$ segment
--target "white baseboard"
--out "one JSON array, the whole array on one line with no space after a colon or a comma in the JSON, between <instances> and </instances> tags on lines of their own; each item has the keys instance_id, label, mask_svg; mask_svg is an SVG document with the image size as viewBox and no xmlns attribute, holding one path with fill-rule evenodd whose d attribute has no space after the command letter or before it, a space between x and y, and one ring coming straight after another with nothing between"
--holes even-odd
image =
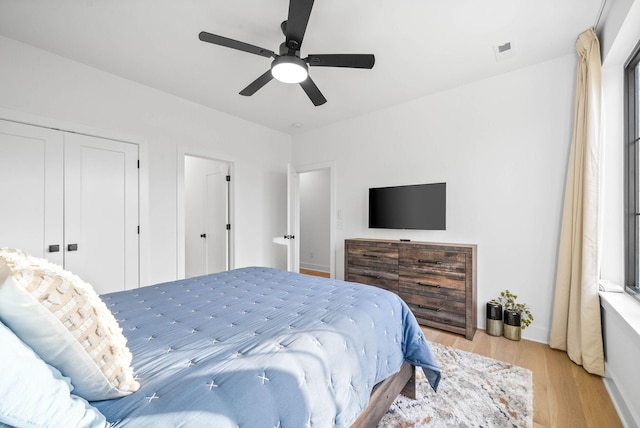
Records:
<instances>
[{"instance_id":1,"label":"white baseboard","mask_svg":"<svg viewBox=\"0 0 640 428\"><path fill-rule=\"evenodd\" d=\"M607 390L614 406L622 423L625 428L639 428L639 424L635 420L613 380L609 377L604 377L603 380L605 387ZM605 371L608 371L607 367L605 362Z\"/></svg>"},{"instance_id":2,"label":"white baseboard","mask_svg":"<svg viewBox=\"0 0 640 428\"><path fill-rule=\"evenodd\" d=\"M330 267L328 266L315 264L306 262L300 261L300 268L305 269L307 269L321 272L330 273Z\"/></svg>"}]
</instances>

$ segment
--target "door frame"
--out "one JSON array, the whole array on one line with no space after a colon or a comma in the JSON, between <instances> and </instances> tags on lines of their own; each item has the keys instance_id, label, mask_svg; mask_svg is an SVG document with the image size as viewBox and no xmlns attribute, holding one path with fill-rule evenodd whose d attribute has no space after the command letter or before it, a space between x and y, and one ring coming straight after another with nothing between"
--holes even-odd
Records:
<instances>
[{"instance_id":1,"label":"door frame","mask_svg":"<svg viewBox=\"0 0 640 428\"><path fill-rule=\"evenodd\" d=\"M329 210L329 231L330 235L329 246L330 277L335 279L336 259L335 261L336 249L336 178L336 161L330 161L328 162L322 162L297 166L293 165L293 169L297 174L298 181L296 184L297 192L295 192L296 201L288 201L288 207L299 207L299 200L300 196L299 187L299 174L307 172L311 172L321 170L329 170L329 176L330 205ZM287 219L288 224L300 224L299 210L288 210L288 216L297 215L294 223ZM297 245L295 245L296 252L295 256L298 261L300 260L299 247L299 237L296 236Z\"/></svg>"},{"instance_id":2,"label":"door frame","mask_svg":"<svg viewBox=\"0 0 640 428\"><path fill-rule=\"evenodd\" d=\"M228 217L231 228L229 232L228 253L228 265L229 269L233 269L235 265L234 254L235 245L234 208L234 162L217 157L210 153L206 153L206 149L182 145L178 145L177 152L177 176L176 199L177 204L176 209L176 226L177 248L176 253L177 279L184 279L186 275L185 268L185 259L186 255L185 246L185 182L185 167L184 162L185 156L193 156L227 164L229 169L229 174L232 178L229 184L228 203Z\"/></svg>"},{"instance_id":3,"label":"door frame","mask_svg":"<svg viewBox=\"0 0 640 428\"><path fill-rule=\"evenodd\" d=\"M299 241L300 243L300 226L299 181L299 174L296 168L289 164L287 166L287 233L284 237L287 247L287 270L291 272L299 272L300 248Z\"/></svg>"}]
</instances>

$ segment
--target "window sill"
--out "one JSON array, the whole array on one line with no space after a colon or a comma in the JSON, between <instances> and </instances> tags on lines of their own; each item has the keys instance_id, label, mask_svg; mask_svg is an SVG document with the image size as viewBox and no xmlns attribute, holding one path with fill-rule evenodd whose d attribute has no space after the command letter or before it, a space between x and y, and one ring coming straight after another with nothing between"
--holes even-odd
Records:
<instances>
[{"instance_id":1,"label":"window sill","mask_svg":"<svg viewBox=\"0 0 640 428\"><path fill-rule=\"evenodd\" d=\"M624 320L628 323L631 328L640 336L640 302L626 292L622 293L610 292L599 292L601 303L602 306L615 312Z\"/></svg>"}]
</instances>

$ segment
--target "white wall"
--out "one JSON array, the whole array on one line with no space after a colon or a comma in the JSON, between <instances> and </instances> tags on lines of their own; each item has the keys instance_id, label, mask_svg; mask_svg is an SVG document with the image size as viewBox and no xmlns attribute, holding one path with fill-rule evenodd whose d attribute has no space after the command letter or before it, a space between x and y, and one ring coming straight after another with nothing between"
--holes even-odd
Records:
<instances>
[{"instance_id":1,"label":"white wall","mask_svg":"<svg viewBox=\"0 0 640 428\"><path fill-rule=\"evenodd\" d=\"M293 149L295 165L336 160L336 209L341 212L343 229L337 231L336 249L336 277L343 278L344 238L370 237L441 242L474 243L478 245L478 324L484 329L485 302L498 295L501 290L509 289L531 306L536 321L523 333L524 337L544 342L548 340L566 171L571 140L576 59L571 55L423 98L388 109L295 136ZM368 230L367 225L367 191L369 187L437 182L447 182L447 231Z\"/></svg>"},{"instance_id":2,"label":"white wall","mask_svg":"<svg viewBox=\"0 0 640 428\"><path fill-rule=\"evenodd\" d=\"M142 217L141 282L147 284L176 279L177 273L176 211L177 155L179 146L189 146L191 155L201 150L207 156L225 160L234 163L234 180L233 223L235 239L235 266L258 265L286 267L286 258L271 238L286 233L286 166L291 154L291 137L286 135L117 77L0 36L0 116L9 119L33 119L73 130L100 130L100 134L130 136L143 145L142 172L149 187L141 189L143 202L148 204L146 217Z\"/></svg>"},{"instance_id":3,"label":"white wall","mask_svg":"<svg viewBox=\"0 0 640 428\"><path fill-rule=\"evenodd\" d=\"M330 176L328 168L315 171L303 172L299 174L300 204L300 267L330 273L330 192Z\"/></svg>"}]
</instances>

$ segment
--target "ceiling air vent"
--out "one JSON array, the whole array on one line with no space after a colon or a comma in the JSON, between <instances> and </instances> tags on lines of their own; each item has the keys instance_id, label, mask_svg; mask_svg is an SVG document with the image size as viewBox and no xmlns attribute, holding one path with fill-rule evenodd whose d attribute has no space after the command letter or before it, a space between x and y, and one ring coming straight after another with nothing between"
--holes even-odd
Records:
<instances>
[{"instance_id":1,"label":"ceiling air vent","mask_svg":"<svg viewBox=\"0 0 640 428\"><path fill-rule=\"evenodd\" d=\"M516 54L513 48L513 42L509 41L502 44L494 45L494 49L496 61L502 61L512 57Z\"/></svg>"}]
</instances>

